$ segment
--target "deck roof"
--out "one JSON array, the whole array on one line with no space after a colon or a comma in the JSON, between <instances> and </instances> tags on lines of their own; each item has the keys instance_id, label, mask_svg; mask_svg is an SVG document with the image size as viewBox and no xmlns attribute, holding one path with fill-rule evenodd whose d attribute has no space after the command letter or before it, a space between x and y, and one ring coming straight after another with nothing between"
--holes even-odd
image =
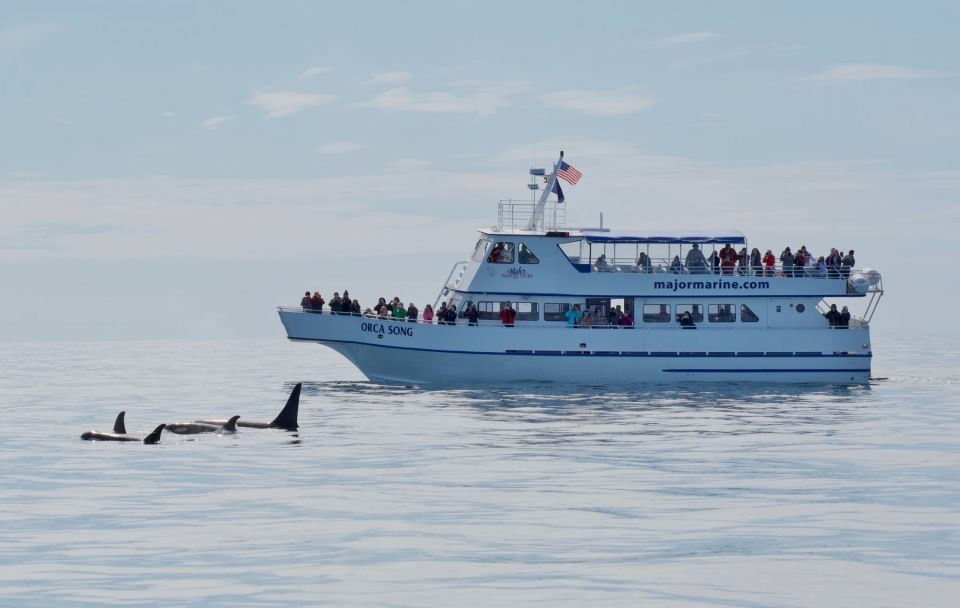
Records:
<instances>
[{"instance_id":1,"label":"deck roof","mask_svg":"<svg viewBox=\"0 0 960 608\"><path fill-rule=\"evenodd\" d=\"M590 242L594 243L667 244L693 243L706 244L746 244L746 238L744 234L737 230L717 230L713 231L693 230L647 231L607 231L584 229L579 232Z\"/></svg>"}]
</instances>

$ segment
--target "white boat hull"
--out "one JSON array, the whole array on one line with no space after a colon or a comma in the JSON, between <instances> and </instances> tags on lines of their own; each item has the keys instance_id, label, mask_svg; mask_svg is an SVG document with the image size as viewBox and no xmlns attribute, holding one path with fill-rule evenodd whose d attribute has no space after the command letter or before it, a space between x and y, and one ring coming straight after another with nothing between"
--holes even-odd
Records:
<instances>
[{"instance_id":1,"label":"white boat hull","mask_svg":"<svg viewBox=\"0 0 960 608\"><path fill-rule=\"evenodd\" d=\"M863 384L869 381L871 355L868 327L843 329L707 328L686 331L673 324L660 328L569 328L565 326L521 325L509 329L495 324L472 327L464 325L446 326L284 310L279 314L290 340L323 344L342 354L372 381L419 384L463 384L544 381L596 384L730 382Z\"/></svg>"}]
</instances>

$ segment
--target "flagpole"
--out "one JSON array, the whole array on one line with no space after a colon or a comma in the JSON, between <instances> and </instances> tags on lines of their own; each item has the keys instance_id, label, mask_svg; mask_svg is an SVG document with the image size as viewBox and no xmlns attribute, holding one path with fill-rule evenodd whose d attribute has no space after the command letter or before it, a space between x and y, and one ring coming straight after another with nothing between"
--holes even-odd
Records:
<instances>
[{"instance_id":1,"label":"flagpole","mask_svg":"<svg viewBox=\"0 0 960 608\"><path fill-rule=\"evenodd\" d=\"M542 218L546 203L552 191L557 179L557 173L560 163L563 162L564 152L560 151L559 159L555 162L553 171L543 192L534 209L534 211L527 226L527 231L535 231L538 218Z\"/></svg>"}]
</instances>

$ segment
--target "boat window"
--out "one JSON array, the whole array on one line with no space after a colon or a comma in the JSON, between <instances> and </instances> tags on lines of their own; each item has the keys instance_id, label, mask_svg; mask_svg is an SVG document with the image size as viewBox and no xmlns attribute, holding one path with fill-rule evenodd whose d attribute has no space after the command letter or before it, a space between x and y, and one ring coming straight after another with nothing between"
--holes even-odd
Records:
<instances>
[{"instance_id":1,"label":"boat window","mask_svg":"<svg viewBox=\"0 0 960 608\"><path fill-rule=\"evenodd\" d=\"M544 321L566 321L566 313L570 308L570 304L564 303L544 303Z\"/></svg>"},{"instance_id":2,"label":"boat window","mask_svg":"<svg viewBox=\"0 0 960 608\"><path fill-rule=\"evenodd\" d=\"M517 313L516 316L516 320L531 321L539 321L539 315L538 304L533 302L519 302L513 305L513 306Z\"/></svg>"},{"instance_id":3,"label":"boat window","mask_svg":"<svg viewBox=\"0 0 960 608\"><path fill-rule=\"evenodd\" d=\"M518 260L520 264L539 264L539 259L524 243L521 242L518 249Z\"/></svg>"},{"instance_id":4,"label":"boat window","mask_svg":"<svg viewBox=\"0 0 960 608\"><path fill-rule=\"evenodd\" d=\"M740 316L741 322L758 322L759 318L757 314L746 304L742 304Z\"/></svg>"},{"instance_id":5,"label":"boat window","mask_svg":"<svg viewBox=\"0 0 960 608\"><path fill-rule=\"evenodd\" d=\"M666 304L645 304L643 307L642 317L644 322L670 322L670 305Z\"/></svg>"},{"instance_id":6,"label":"boat window","mask_svg":"<svg viewBox=\"0 0 960 608\"><path fill-rule=\"evenodd\" d=\"M796 312L799 313L803 313L805 310L805 305L802 303L798 303L795 308Z\"/></svg>"},{"instance_id":7,"label":"boat window","mask_svg":"<svg viewBox=\"0 0 960 608\"><path fill-rule=\"evenodd\" d=\"M486 239L483 238L479 239L471 256L471 259L474 261L481 262L487 245L490 242Z\"/></svg>"},{"instance_id":8,"label":"boat window","mask_svg":"<svg viewBox=\"0 0 960 608\"><path fill-rule=\"evenodd\" d=\"M512 264L514 261L514 244L509 242L498 242L493 247L487 259L488 262L502 264Z\"/></svg>"},{"instance_id":9,"label":"boat window","mask_svg":"<svg viewBox=\"0 0 960 608\"><path fill-rule=\"evenodd\" d=\"M708 320L711 322L732 322L736 321L736 310L734 304L710 304L708 307Z\"/></svg>"},{"instance_id":10,"label":"boat window","mask_svg":"<svg viewBox=\"0 0 960 608\"><path fill-rule=\"evenodd\" d=\"M477 302L477 307L479 314L479 319L486 320L500 320L501 302L479 301L481 302Z\"/></svg>"},{"instance_id":11,"label":"boat window","mask_svg":"<svg viewBox=\"0 0 960 608\"><path fill-rule=\"evenodd\" d=\"M703 322L703 306L699 304L678 304L675 308L675 312L678 318L685 313L690 313L692 321L696 323Z\"/></svg>"}]
</instances>

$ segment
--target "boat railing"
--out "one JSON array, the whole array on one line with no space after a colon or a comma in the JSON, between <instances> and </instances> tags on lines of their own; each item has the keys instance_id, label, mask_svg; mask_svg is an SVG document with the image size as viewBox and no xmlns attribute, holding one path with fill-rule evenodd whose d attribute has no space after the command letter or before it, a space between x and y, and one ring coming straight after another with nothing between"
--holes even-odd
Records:
<instances>
[{"instance_id":1,"label":"boat railing","mask_svg":"<svg viewBox=\"0 0 960 608\"><path fill-rule=\"evenodd\" d=\"M595 259L589 266L590 272L668 274L700 275L754 276L801 278L846 279L857 274L862 274L865 269L846 267L833 267L821 270L816 266L786 266L779 262L772 267L760 266L747 266L719 267L715 269L711 266L696 267L688 268L682 261L679 265L667 258L648 258L650 264L638 264L635 258L609 258ZM571 258L572 263L586 265L584 260L577 258Z\"/></svg>"},{"instance_id":2,"label":"boat railing","mask_svg":"<svg viewBox=\"0 0 960 608\"><path fill-rule=\"evenodd\" d=\"M527 322L518 319L512 329L561 330L592 330L596 329L619 330L634 330L639 327L647 329L675 329L682 332L685 328L678 321L650 323L642 322L631 325L596 323L571 327L563 320L544 324L537 321ZM375 314L337 312L326 309L318 311L296 306L278 306L277 310L281 312L353 317L361 318L371 322L386 322L399 324L446 325L434 319L428 322L420 318L413 320L405 318L386 317ZM839 330L869 326L869 318L851 316L848 327L824 327L824 329L835 329ZM740 324L706 324L700 321L696 327L708 326L715 330L736 329ZM480 319L477 324L481 327L503 327L502 321L498 320ZM456 326L469 327L466 319L458 316ZM821 313L826 311L820 308Z\"/></svg>"},{"instance_id":3,"label":"boat railing","mask_svg":"<svg viewBox=\"0 0 960 608\"><path fill-rule=\"evenodd\" d=\"M563 229L566 225L566 206L554 202L547 202L543 209L542 215L538 215L531 225L531 221L535 217L537 205L535 202L508 199L499 201L498 208L498 231L514 231L531 229L546 231Z\"/></svg>"}]
</instances>

